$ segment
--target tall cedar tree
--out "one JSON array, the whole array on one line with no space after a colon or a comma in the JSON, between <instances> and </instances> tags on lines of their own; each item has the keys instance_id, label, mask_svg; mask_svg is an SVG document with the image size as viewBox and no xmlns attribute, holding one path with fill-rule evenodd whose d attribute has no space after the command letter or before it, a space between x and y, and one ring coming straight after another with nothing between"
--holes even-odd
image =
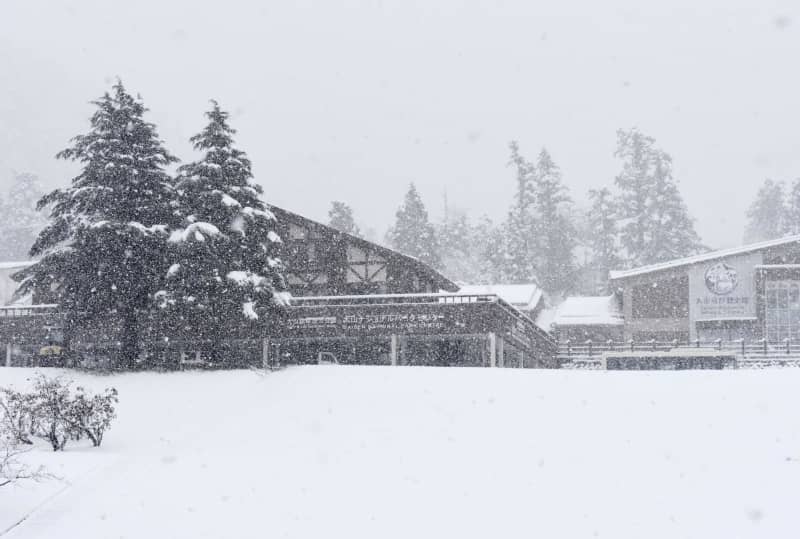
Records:
<instances>
[{"instance_id":1,"label":"tall cedar tree","mask_svg":"<svg viewBox=\"0 0 800 539\"><path fill-rule=\"evenodd\" d=\"M37 203L43 194L38 177L28 173L20 173L15 175L6 200L0 202L0 227L3 231L0 241L0 261L10 261L27 260L29 251L39 232L43 229L47 222L44 213L37 211Z\"/></svg>"},{"instance_id":2,"label":"tall cedar tree","mask_svg":"<svg viewBox=\"0 0 800 539\"><path fill-rule=\"evenodd\" d=\"M627 131L621 130L617 132L617 149L614 155L623 160L623 168L615 181L620 193L617 204L620 221L620 240L629 266L639 266L663 261L700 252L703 248L676 184L672 176L670 156L655 146L655 140L643 134L634 128Z\"/></svg>"},{"instance_id":3,"label":"tall cedar tree","mask_svg":"<svg viewBox=\"0 0 800 539\"><path fill-rule=\"evenodd\" d=\"M481 236L473 225L465 212L457 210L449 213L445 219L437 228L437 237L439 238L442 263L441 269L449 278L461 283L477 283L482 280L481 269L482 263L481 259L484 248L485 236Z\"/></svg>"},{"instance_id":4,"label":"tall cedar tree","mask_svg":"<svg viewBox=\"0 0 800 539\"><path fill-rule=\"evenodd\" d=\"M569 214L571 202L566 186L562 183L560 170L546 149L542 149L537 160L534 184L534 201L533 205L536 218L534 240L537 247L536 255L539 281L545 290L552 292L565 290L575 278L575 265L574 252L577 242L577 231Z\"/></svg>"},{"instance_id":5,"label":"tall cedar tree","mask_svg":"<svg viewBox=\"0 0 800 539\"><path fill-rule=\"evenodd\" d=\"M429 221L428 213L414 184L411 183L402 204L396 213L396 222L388 234L391 246L403 253L414 257L434 268L440 268L441 260L439 252L439 246L433 225Z\"/></svg>"},{"instance_id":6,"label":"tall cedar tree","mask_svg":"<svg viewBox=\"0 0 800 539\"><path fill-rule=\"evenodd\" d=\"M786 206L786 220L785 229L787 233L797 235L795 234L800 234L800 178L798 178L793 181Z\"/></svg>"},{"instance_id":7,"label":"tall cedar tree","mask_svg":"<svg viewBox=\"0 0 800 539\"><path fill-rule=\"evenodd\" d=\"M69 188L53 190L39 201L38 208L50 207L50 222L39 235L30 252L33 257L41 257L37 263L14 276L22 281L21 294L37 289L51 290L67 313L65 335L67 342L76 324L99 319L119 320L121 328L121 354L119 367L133 368L137 353L140 315L147 310L164 274L164 247L168 228L175 218L170 202L174 197L174 187L165 167L177 161L161 144L154 125L143 120L146 109L139 98L133 98L119 81L108 94L93 102L98 108L91 118L91 131L73 138L73 146L57 154L58 158L80 162L84 166Z\"/></svg>"},{"instance_id":8,"label":"tall cedar tree","mask_svg":"<svg viewBox=\"0 0 800 539\"><path fill-rule=\"evenodd\" d=\"M697 253L704 249L685 204L678 190L677 185L672 176L672 165L671 156L658 149L653 155L653 187L651 192L652 230L646 256L650 263L666 261Z\"/></svg>"},{"instance_id":9,"label":"tall cedar tree","mask_svg":"<svg viewBox=\"0 0 800 539\"><path fill-rule=\"evenodd\" d=\"M607 282L609 271L618 268L621 263L618 250L618 228L615 202L608 187L597 190L589 190L589 198L591 205L587 218L588 230L586 236L586 240L590 253L590 265L592 270L599 273L604 284L601 290L592 291L598 293L604 293L608 291Z\"/></svg>"},{"instance_id":10,"label":"tall cedar tree","mask_svg":"<svg viewBox=\"0 0 800 539\"><path fill-rule=\"evenodd\" d=\"M506 231L505 260L503 274L503 280L512 283L527 283L536 281L536 225L534 214L534 184L536 173L535 166L529 162L520 154L519 145L515 140L509 143L511 155L508 165L514 168L516 177L516 189L505 227Z\"/></svg>"},{"instance_id":11,"label":"tall cedar tree","mask_svg":"<svg viewBox=\"0 0 800 539\"><path fill-rule=\"evenodd\" d=\"M352 208L344 202L338 201L333 201L330 209L328 213L329 219L329 226L342 232L356 236L361 237L361 233L358 226L356 225Z\"/></svg>"},{"instance_id":12,"label":"tall cedar tree","mask_svg":"<svg viewBox=\"0 0 800 539\"><path fill-rule=\"evenodd\" d=\"M785 201L784 182L776 182L767 178L758 191L755 199L747 211L747 222L744 241L749 243L779 238L791 229L791 223Z\"/></svg>"},{"instance_id":13,"label":"tall cedar tree","mask_svg":"<svg viewBox=\"0 0 800 539\"><path fill-rule=\"evenodd\" d=\"M206 113L209 123L201 132L190 139L196 151L204 152L203 159L179 167L177 183L180 216L183 220L182 227L173 231L169 239L173 262L166 273L166 288L158 294L160 306L196 338L206 341L212 361L221 361L221 343L229 326L255 320L287 301L278 250L281 240L275 231L276 219L261 200L262 188L252 181L251 163L245 153L234 147L233 135L237 132L228 125L228 115L212 100L212 109Z\"/></svg>"}]
</instances>

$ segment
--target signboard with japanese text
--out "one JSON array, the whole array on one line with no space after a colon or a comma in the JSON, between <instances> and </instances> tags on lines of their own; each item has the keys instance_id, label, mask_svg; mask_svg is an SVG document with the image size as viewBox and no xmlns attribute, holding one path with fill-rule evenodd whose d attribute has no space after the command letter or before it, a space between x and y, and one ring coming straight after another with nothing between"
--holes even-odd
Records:
<instances>
[{"instance_id":1,"label":"signboard with japanese text","mask_svg":"<svg viewBox=\"0 0 800 539\"><path fill-rule=\"evenodd\" d=\"M712 261L692 267L689 272L690 316L692 322L703 321L756 319L756 309L756 289L755 284L756 266L762 263L762 254L757 252Z\"/></svg>"}]
</instances>

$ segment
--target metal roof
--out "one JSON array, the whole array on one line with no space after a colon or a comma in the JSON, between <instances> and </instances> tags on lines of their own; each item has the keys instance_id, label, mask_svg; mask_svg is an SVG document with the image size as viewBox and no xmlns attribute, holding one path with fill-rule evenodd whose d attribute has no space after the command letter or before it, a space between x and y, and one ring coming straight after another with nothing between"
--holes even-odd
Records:
<instances>
[{"instance_id":1,"label":"metal roof","mask_svg":"<svg viewBox=\"0 0 800 539\"><path fill-rule=\"evenodd\" d=\"M770 240L738 247L712 251L692 256L626 270L611 271L608 277L612 280L617 280L655 272L667 270L708 261L762 250L774 247L795 243L800 244L800 235L794 235L778 239Z\"/></svg>"}]
</instances>

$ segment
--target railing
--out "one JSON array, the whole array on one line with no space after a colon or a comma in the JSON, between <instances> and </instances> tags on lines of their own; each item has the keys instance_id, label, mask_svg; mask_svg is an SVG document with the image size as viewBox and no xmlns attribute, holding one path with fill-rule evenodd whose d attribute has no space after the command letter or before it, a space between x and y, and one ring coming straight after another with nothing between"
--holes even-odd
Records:
<instances>
[{"instance_id":1,"label":"railing","mask_svg":"<svg viewBox=\"0 0 800 539\"><path fill-rule=\"evenodd\" d=\"M495 294L459 294L437 293L418 293L416 294L380 294L336 296L318 296L292 297L290 304L293 307L349 306L383 305L442 305L479 304L491 303L499 306L511 316L521 321L529 330L542 338L554 343L552 337L525 314Z\"/></svg>"},{"instance_id":2,"label":"railing","mask_svg":"<svg viewBox=\"0 0 800 539\"><path fill-rule=\"evenodd\" d=\"M561 364L571 363L575 366L585 365L588 367L599 362L604 352L658 352L696 349L705 351L712 350L736 355L739 362L744 364L764 362L783 365L800 366L800 342L787 339L780 341L767 341L766 339L725 341L719 339L711 341L702 341L698 339L690 342L674 340L670 341L658 341L654 340L642 341L615 341L611 340L603 341L563 341L558 343L558 357Z\"/></svg>"}]
</instances>

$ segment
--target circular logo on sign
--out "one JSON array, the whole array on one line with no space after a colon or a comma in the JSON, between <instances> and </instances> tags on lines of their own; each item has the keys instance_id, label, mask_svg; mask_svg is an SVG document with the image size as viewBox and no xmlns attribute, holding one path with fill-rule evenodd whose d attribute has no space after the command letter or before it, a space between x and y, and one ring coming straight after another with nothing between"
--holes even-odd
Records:
<instances>
[{"instance_id":1,"label":"circular logo on sign","mask_svg":"<svg viewBox=\"0 0 800 539\"><path fill-rule=\"evenodd\" d=\"M738 278L737 273L734 268L724 263L720 262L708 268L705 273L705 284L709 291L718 295L725 295L731 293L736 287L738 283Z\"/></svg>"}]
</instances>

